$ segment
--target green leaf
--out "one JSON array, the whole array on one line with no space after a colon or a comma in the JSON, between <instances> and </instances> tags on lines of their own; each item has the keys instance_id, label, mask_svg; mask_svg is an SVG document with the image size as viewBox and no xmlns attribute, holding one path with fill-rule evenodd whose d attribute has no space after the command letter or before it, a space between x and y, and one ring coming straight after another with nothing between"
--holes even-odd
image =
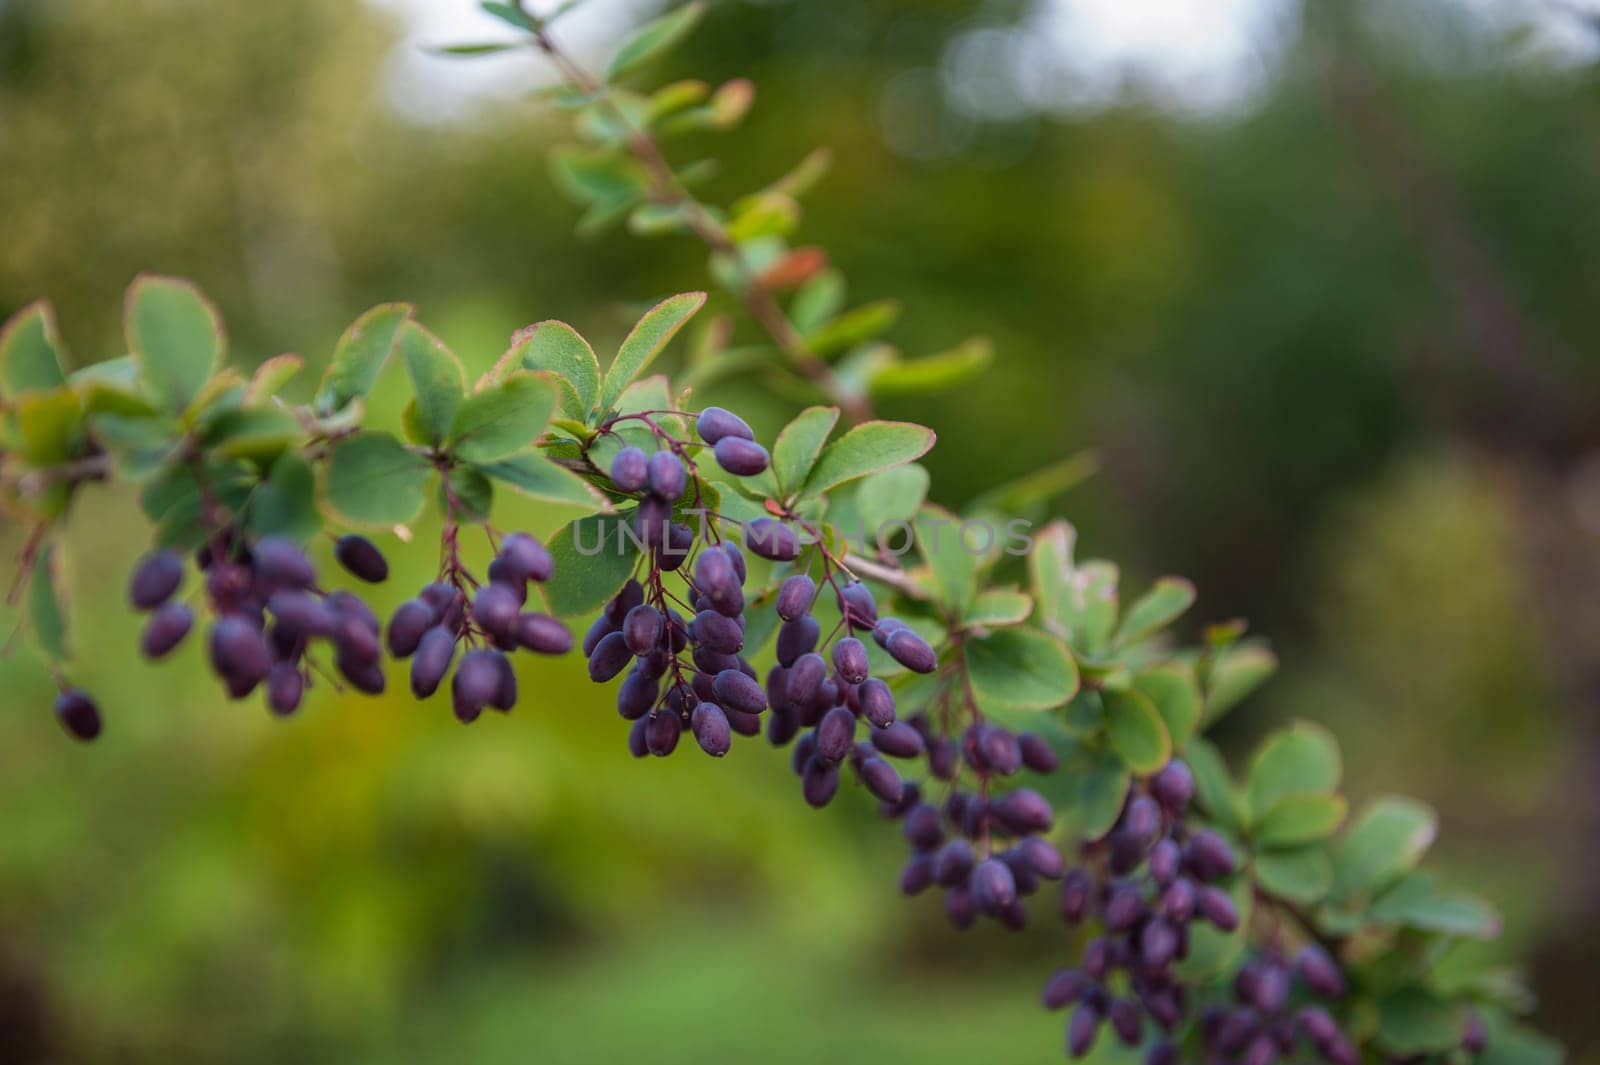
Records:
<instances>
[{"instance_id":1,"label":"green leaf","mask_svg":"<svg viewBox=\"0 0 1600 1065\"><path fill-rule=\"evenodd\" d=\"M1195 586L1187 579L1169 576L1157 579L1146 593L1130 604L1118 629L1117 641L1124 645L1135 643L1165 627L1189 609L1196 597Z\"/></svg>"},{"instance_id":2,"label":"green leaf","mask_svg":"<svg viewBox=\"0 0 1600 1065\"><path fill-rule=\"evenodd\" d=\"M432 54L445 57L472 57L499 53L527 46L522 42L501 41L437 46L427 50Z\"/></svg>"},{"instance_id":3,"label":"green leaf","mask_svg":"<svg viewBox=\"0 0 1600 1065\"><path fill-rule=\"evenodd\" d=\"M1102 838L1112 829L1122 809L1128 793L1130 774L1122 761L1111 752L1095 752L1079 749L1064 757L1062 770L1052 775L1049 782L1060 828L1069 838L1093 840Z\"/></svg>"},{"instance_id":4,"label":"green leaf","mask_svg":"<svg viewBox=\"0 0 1600 1065\"><path fill-rule=\"evenodd\" d=\"M538 28L532 20L517 4L502 2L498 0L481 0L480 7L484 12L518 29L532 32Z\"/></svg>"},{"instance_id":5,"label":"green leaf","mask_svg":"<svg viewBox=\"0 0 1600 1065\"><path fill-rule=\"evenodd\" d=\"M791 233L798 223L800 215L799 205L789 196L768 193L746 197L735 206L735 213L726 226L727 236L737 244L767 236L785 236Z\"/></svg>"},{"instance_id":6,"label":"green leaf","mask_svg":"<svg viewBox=\"0 0 1600 1065\"><path fill-rule=\"evenodd\" d=\"M257 368L246 391L245 400L249 403L261 403L277 395L282 389L302 368L303 360L295 354L281 354L265 361Z\"/></svg>"},{"instance_id":7,"label":"green leaf","mask_svg":"<svg viewBox=\"0 0 1600 1065\"><path fill-rule=\"evenodd\" d=\"M340 441L334 446L327 465L325 490L327 501L340 516L354 524L381 526L403 524L415 518L423 504L430 466L422 457L412 453L390 434L378 432L363 432Z\"/></svg>"},{"instance_id":8,"label":"green leaf","mask_svg":"<svg viewBox=\"0 0 1600 1065\"><path fill-rule=\"evenodd\" d=\"M553 577L543 587L551 612L563 618L595 611L627 581L637 561L638 550L634 540L623 532L623 524L631 520L631 515L595 515L576 520L558 531L548 544L555 564Z\"/></svg>"},{"instance_id":9,"label":"green leaf","mask_svg":"<svg viewBox=\"0 0 1600 1065\"><path fill-rule=\"evenodd\" d=\"M914 463L868 475L856 483L856 503L867 544L875 544L882 537L881 547L895 542L896 527L911 520L924 503L930 481L927 469Z\"/></svg>"},{"instance_id":10,"label":"green leaf","mask_svg":"<svg viewBox=\"0 0 1600 1065\"><path fill-rule=\"evenodd\" d=\"M323 525L316 505L314 472L304 458L294 451L285 451L273 464L267 477L252 494L246 512L246 526L257 536L278 535L302 543L309 541Z\"/></svg>"},{"instance_id":11,"label":"green leaf","mask_svg":"<svg viewBox=\"0 0 1600 1065\"><path fill-rule=\"evenodd\" d=\"M1033 604L1030 596L1014 588L990 588L980 592L963 618L965 625L996 628L1020 624L1026 621L1032 612Z\"/></svg>"},{"instance_id":12,"label":"green leaf","mask_svg":"<svg viewBox=\"0 0 1600 1065\"><path fill-rule=\"evenodd\" d=\"M805 409L781 430L773 447L771 468L781 490L790 492L804 485L840 415L839 408L817 406Z\"/></svg>"},{"instance_id":13,"label":"green leaf","mask_svg":"<svg viewBox=\"0 0 1600 1065\"><path fill-rule=\"evenodd\" d=\"M919 359L888 364L870 376L869 391L876 397L923 395L949 389L978 375L993 361L992 344L985 338L974 338L951 350Z\"/></svg>"},{"instance_id":14,"label":"green leaf","mask_svg":"<svg viewBox=\"0 0 1600 1065\"><path fill-rule=\"evenodd\" d=\"M990 512L1009 518L1045 505L1094 474L1099 468L1099 456L1093 451L1082 451L1015 480L988 490L976 498L968 508L969 512Z\"/></svg>"},{"instance_id":15,"label":"green leaf","mask_svg":"<svg viewBox=\"0 0 1600 1065\"><path fill-rule=\"evenodd\" d=\"M518 371L496 385L492 384L467 397L457 411L446 448L459 459L473 463L491 462L508 457L533 445L548 423L556 407L557 388L553 374Z\"/></svg>"},{"instance_id":16,"label":"green leaf","mask_svg":"<svg viewBox=\"0 0 1600 1065\"><path fill-rule=\"evenodd\" d=\"M933 447L937 437L931 429L910 423L887 421L869 421L856 426L826 447L812 469L804 486L805 496L816 497L841 484L867 475L901 466L919 459Z\"/></svg>"},{"instance_id":17,"label":"green leaf","mask_svg":"<svg viewBox=\"0 0 1600 1065\"><path fill-rule=\"evenodd\" d=\"M889 329L900 316L900 304L894 300L881 300L852 309L837 317L806 335L807 346L813 354L824 356L848 349Z\"/></svg>"},{"instance_id":18,"label":"green leaf","mask_svg":"<svg viewBox=\"0 0 1600 1065\"><path fill-rule=\"evenodd\" d=\"M1112 747L1135 774L1147 775L1160 769L1170 760L1172 752L1171 740L1160 715L1151 701L1141 693L1133 690L1121 691L1106 689L1101 693L1105 711L1106 728Z\"/></svg>"},{"instance_id":19,"label":"green leaf","mask_svg":"<svg viewBox=\"0 0 1600 1065\"><path fill-rule=\"evenodd\" d=\"M1260 641L1245 641L1234 644L1221 652L1212 664L1208 675L1204 718L1202 724L1208 727L1269 679L1277 669L1276 655Z\"/></svg>"},{"instance_id":20,"label":"green leaf","mask_svg":"<svg viewBox=\"0 0 1600 1065\"><path fill-rule=\"evenodd\" d=\"M704 3L695 0L643 26L622 45L607 68L606 80L612 81L641 64L667 51L690 33L704 12Z\"/></svg>"},{"instance_id":21,"label":"green leaf","mask_svg":"<svg viewBox=\"0 0 1600 1065\"><path fill-rule=\"evenodd\" d=\"M1459 1004L1446 1001L1420 988L1404 988L1382 997L1378 1003L1379 1020L1375 1041L1385 1051L1401 1057L1445 1051L1459 1044L1464 1022L1463 1007Z\"/></svg>"},{"instance_id":22,"label":"green leaf","mask_svg":"<svg viewBox=\"0 0 1600 1065\"><path fill-rule=\"evenodd\" d=\"M489 521L492 509L494 488L493 482L481 471L472 466L458 466L449 470L447 476L439 481L439 506L441 511L449 511L453 506L458 522L485 523Z\"/></svg>"},{"instance_id":23,"label":"green leaf","mask_svg":"<svg viewBox=\"0 0 1600 1065\"><path fill-rule=\"evenodd\" d=\"M796 329L803 334L811 333L837 314L842 307L845 297L845 284L843 274L834 268L824 271L804 284L796 293L789 306L789 316Z\"/></svg>"},{"instance_id":24,"label":"green leaf","mask_svg":"<svg viewBox=\"0 0 1600 1065\"><path fill-rule=\"evenodd\" d=\"M969 640L963 645L964 661L974 695L981 709L1012 710L1044 710L1065 704L1077 691L1079 682L1075 663L1064 647L1055 639L1034 629L1016 628L995 631L983 637Z\"/></svg>"},{"instance_id":25,"label":"green leaf","mask_svg":"<svg viewBox=\"0 0 1600 1065\"><path fill-rule=\"evenodd\" d=\"M64 348L58 332L52 307L47 301L40 300L27 306L9 318L0 329L0 397L16 397L25 392L58 388L66 382Z\"/></svg>"},{"instance_id":26,"label":"green leaf","mask_svg":"<svg viewBox=\"0 0 1600 1065\"><path fill-rule=\"evenodd\" d=\"M1430 875L1421 871L1411 873L1377 899L1368 909L1368 915L1375 922L1388 925L1401 925L1421 931L1485 939L1495 938L1501 930L1501 920L1495 909L1483 899L1467 893L1445 891L1438 888Z\"/></svg>"},{"instance_id":27,"label":"green leaf","mask_svg":"<svg viewBox=\"0 0 1600 1065\"><path fill-rule=\"evenodd\" d=\"M660 302L643 316L623 342L604 379L599 406L601 410L609 410L627 388L653 361L682 327L705 304L705 292L691 292L670 297Z\"/></svg>"},{"instance_id":28,"label":"green leaf","mask_svg":"<svg viewBox=\"0 0 1600 1065\"><path fill-rule=\"evenodd\" d=\"M539 323L519 334L503 363L522 366L527 369L552 371L571 386L577 404L565 403L562 412L578 421L585 420L594 407L599 391L599 374L598 361L592 348L585 339L566 323L554 319Z\"/></svg>"},{"instance_id":29,"label":"green leaf","mask_svg":"<svg viewBox=\"0 0 1600 1065\"><path fill-rule=\"evenodd\" d=\"M1241 828L1244 822L1243 799L1219 751L1210 741L1198 735L1189 744L1184 756L1196 780L1196 797L1200 807L1222 826L1234 830Z\"/></svg>"},{"instance_id":30,"label":"green leaf","mask_svg":"<svg viewBox=\"0 0 1600 1065\"><path fill-rule=\"evenodd\" d=\"M1567 1057L1561 1044L1527 1027L1513 1023L1494 1013L1487 1018L1489 1033L1488 1044L1484 1052L1474 1060L1474 1065L1561 1065Z\"/></svg>"},{"instance_id":31,"label":"green leaf","mask_svg":"<svg viewBox=\"0 0 1600 1065\"><path fill-rule=\"evenodd\" d=\"M1113 563L1092 560L1080 565L1074 562L1075 529L1067 522L1058 521L1050 524L1036 537L1029 561L1036 605L1040 620L1049 628L1065 638L1074 649L1086 655L1094 655L1104 649L1115 627L1118 608L1117 587L1119 572Z\"/></svg>"},{"instance_id":32,"label":"green leaf","mask_svg":"<svg viewBox=\"0 0 1600 1065\"><path fill-rule=\"evenodd\" d=\"M1323 795L1337 790L1341 778L1342 764L1337 741L1328 730L1314 723L1299 721L1267 737L1254 754L1247 776L1247 791L1249 806L1255 817L1260 818L1287 797L1300 795Z\"/></svg>"},{"instance_id":33,"label":"green leaf","mask_svg":"<svg viewBox=\"0 0 1600 1065\"><path fill-rule=\"evenodd\" d=\"M1269 894L1305 906L1314 906L1326 896L1333 883L1333 866L1324 846L1311 845L1254 855L1254 877Z\"/></svg>"},{"instance_id":34,"label":"green leaf","mask_svg":"<svg viewBox=\"0 0 1600 1065\"><path fill-rule=\"evenodd\" d=\"M16 439L13 448L30 464L41 466L57 464L73 457L80 447L84 416L79 398L71 388L61 387L52 391L30 391L13 402L10 413L15 425Z\"/></svg>"},{"instance_id":35,"label":"green leaf","mask_svg":"<svg viewBox=\"0 0 1600 1065\"><path fill-rule=\"evenodd\" d=\"M1384 888L1415 867L1437 834L1437 820L1433 810L1418 801L1401 797L1384 797L1371 802L1348 829L1335 853L1335 896L1345 898L1360 894L1370 895Z\"/></svg>"},{"instance_id":36,"label":"green leaf","mask_svg":"<svg viewBox=\"0 0 1600 1065\"><path fill-rule=\"evenodd\" d=\"M177 413L188 408L220 364L226 348L222 322L216 310L192 283L179 279L146 274L138 276L128 290L125 305L125 337L147 388Z\"/></svg>"},{"instance_id":37,"label":"green leaf","mask_svg":"<svg viewBox=\"0 0 1600 1065\"><path fill-rule=\"evenodd\" d=\"M915 528L919 552L930 570L938 603L952 616L960 617L976 594L980 556L964 541L960 521L947 511L932 505L925 505L916 517Z\"/></svg>"},{"instance_id":38,"label":"green leaf","mask_svg":"<svg viewBox=\"0 0 1600 1065\"><path fill-rule=\"evenodd\" d=\"M1191 667L1181 662L1170 662L1143 670L1134 676L1134 688L1152 702L1161 716L1169 734L1175 752L1181 753L1194 735L1200 717L1201 695Z\"/></svg>"},{"instance_id":39,"label":"green leaf","mask_svg":"<svg viewBox=\"0 0 1600 1065\"><path fill-rule=\"evenodd\" d=\"M354 399L365 397L374 386L395 345L401 326L410 319L414 307L403 302L377 305L364 313L341 335L314 400L314 408L324 416L343 409Z\"/></svg>"},{"instance_id":40,"label":"green leaf","mask_svg":"<svg viewBox=\"0 0 1600 1065\"><path fill-rule=\"evenodd\" d=\"M1323 839L1332 834L1342 822L1347 811L1347 803L1343 796L1302 794L1285 797L1256 819L1253 828L1253 841L1262 848L1276 848L1293 847Z\"/></svg>"},{"instance_id":41,"label":"green leaf","mask_svg":"<svg viewBox=\"0 0 1600 1065\"><path fill-rule=\"evenodd\" d=\"M453 427L456 415L465 398L465 377L459 360L438 338L419 324L408 320L401 324L398 345L413 385L417 424L426 442L437 445L443 442Z\"/></svg>"},{"instance_id":42,"label":"green leaf","mask_svg":"<svg viewBox=\"0 0 1600 1065\"><path fill-rule=\"evenodd\" d=\"M253 407L228 410L209 422L203 436L204 442L225 458L240 458L261 461L273 460L305 434L301 425L288 411L275 407Z\"/></svg>"},{"instance_id":43,"label":"green leaf","mask_svg":"<svg viewBox=\"0 0 1600 1065\"><path fill-rule=\"evenodd\" d=\"M478 467L484 474L531 498L553 503L596 509L611 509L607 497L577 474L555 464L538 454L526 454Z\"/></svg>"},{"instance_id":44,"label":"green leaf","mask_svg":"<svg viewBox=\"0 0 1600 1065\"><path fill-rule=\"evenodd\" d=\"M1174 967L1183 980L1195 983L1212 980L1230 969L1246 945L1252 920L1253 897L1247 877L1240 876L1226 889L1240 916L1239 926L1232 933L1224 933L1207 922L1197 921L1190 926L1190 948L1187 957Z\"/></svg>"},{"instance_id":45,"label":"green leaf","mask_svg":"<svg viewBox=\"0 0 1600 1065\"><path fill-rule=\"evenodd\" d=\"M53 542L45 542L36 555L28 591L28 612L31 634L42 652L52 660L59 661L69 657L68 633L64 583L59 571L58 546Z\"/></svg>"},{"instance_id":46,"label":"green leaf","mask_svg":"<svg viewBox=\"0 0 1600 1065\"><path fill-rule=\"evenodd\" d=\"M649 186L649 176L635 159L610 149L588 150L571 145L551 151L550 158L552 177L565 193L578 202L590 204L595 216L580 223L580 231L593 228L619 218L644 199Z\"/></svg>"}]
</instances>

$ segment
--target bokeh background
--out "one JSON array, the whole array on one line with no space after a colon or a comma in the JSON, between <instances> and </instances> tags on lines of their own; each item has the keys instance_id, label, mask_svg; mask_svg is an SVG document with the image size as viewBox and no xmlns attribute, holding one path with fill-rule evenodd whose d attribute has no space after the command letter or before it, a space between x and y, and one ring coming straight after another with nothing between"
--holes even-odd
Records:
<instances>
[{"instance_id":1,"label":"bokeh background","mask_svg":"<svg viewBox=\"0 0 1600 1065\"><path fill-rule=\"evenodd\" d=\"M854 296L903 299L897 343L920 354L981 332L996 340L997 364L958 396L887 408L940 430L929 464L944 503L1088 446L1102 471L1062 501L1088 552L1119 559L1131 581L1181 571L1202 588L1193 623L1245 614L1276 642L1281 676L1228 721L1221 741L1238 756L1271 724L1297 715L1327 722L1344 738L1351 794L1417 793L1442 811L1441 863L1505 909L1504 954L1528 960L1543 1024L1589 1063L1600 1055L1600 564L1600 9L1572 0L724 0L660 76L753 77L759 100L743 131L679 150L721 158L716 195L747 192L824 143L837 164L811 201L804 232L849 271ZM50 718L48 676L24 645L0 663L0 1061L307 1062L1047 1062L1059 1060L1059 1018L1036 1009L1035 990L1064 949L1057 931L948 933L934 903L895 897L901 842L853 795L821 815L804 808L782 755L751 744L716 766L690 755L641 766L626 755L623 726L574 661L527 666L520 712L464 730L440 706L320 695L289 724L220 700L197 661L158 670L139 660L122 586L144 541L130 496L97 491L73 517L71 562L83 678L107 707L108 736L89 750L66 742ZM421 55L421 44L497 36L468 0L367 4L347 0L0 0L0 316L48 294L80 363L118 353L121 290L142 269L194 276L222 305L241 365L289 350L319 361L361 307L404 298L474 366L487 365L517 326L559 315L607 347L627 326L623 302L704 284L698 248L614 234L580 241L544 162L562 127L526 96L540 75L530 58L470 68ZM580 52L599 54L648 1L596 0L570 27ZM426 527L378 600L392 604L426 577ZM738 388L721 395L777 425L779 402ZM508 509L501 524L551 531L562 515Z\"/></svg>"}]
</instances>

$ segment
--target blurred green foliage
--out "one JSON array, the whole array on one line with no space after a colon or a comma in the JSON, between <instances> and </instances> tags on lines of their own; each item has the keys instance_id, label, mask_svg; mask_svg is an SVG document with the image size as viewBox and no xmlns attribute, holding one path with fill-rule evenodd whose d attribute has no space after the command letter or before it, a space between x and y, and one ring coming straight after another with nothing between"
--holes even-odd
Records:
<instances>
[{"instance_id":1,"label":"blurred green foliage","mask_svg":"<svg viewBox=\"0 0 1600 1065\"><path fill-rule=\"evenodd\" d=\"M894 78L931 76L953 35L1017 18L1021 4L809 0L721 5L670 68L702 78L753 77L759 94L746 130L718 148L717 194L747 192L827 143L837 164L809 206L803 232L849 268L857 299L898 296L908 308L900 336L914 355L980 330L997 342L994 367L956 398L886 406L941 431L928 464L948 503L1090 444L1103 449L1106 471L1069 500L1086 545L1113 548L1139 576L1175 570L1196 578L1206 619L1245 613L1279 640L1286 675L1228 726L1243 747L1262 723L1293 713L1328 721L1346 743L1354 795L1400 787L1442 809L1448 858L1508 912L1508 951L1559 939L1594 916L1565 880L1561 858L1584 831L1561 802L1581 723L1561 699L1528 614L1539 606L1520 561L1525 520L1506 455L1460 444L1441 408L1493 409L1497 392L1476 366L1399 201L1330 88L1323 48L1350 25L1314 18L1260 105L1243 115L1190 120L1131 105L1092 115L1030 116L978 128L962 152L926 165L890 152L874 105ZM121 597L133 501L112 494L75 518L71 567L88 683L117 705L115 736L89 752L63 743L48 715L49 681L25 652L0 660L0 1043L25 1060L528 1060L856 1060L869 1045L892 1061L1055 1060L1054 1019L1032 1003L1060 941L948 934L930 908L892 897L900 844L858 801L846 816L803 809L777 755L638 766L624 752L608 700L567 662L522 678L546 694L539 709L470 732L407 699L342 700L323 692L289 725L217 701L197 669L143 665ZM288 349L321 360L356 307L406 298L479 370L517 326L558 314L604 346L630 321L618 303L684 287L704 266L695 247L612 235L581 243L544 162L558 128L530 103L508 102L456 126L408 125L384 100L382 75L397 27L353 1L209 5L16 0L0 4L0 318L40 294L54 297L78 357L117 350L120 291L145 268L196 277L227 312L235 357L246 364ZM1411 30L1391 21L1350 39L1498 261L1513 296L1565 353L1546 367L1574 397L1593 395L1600 102L1589 69L1550 73L1505 42L1452 34L1439 6L1410 4ZM1593 1016L1560 1000L1542 1022L1579 1048L1595 1046ZM432 552L419 546L398 561L390 595L421 582ZM741 384L728 399L775 420L782 405Z\"/></svg>"}]
</instances>

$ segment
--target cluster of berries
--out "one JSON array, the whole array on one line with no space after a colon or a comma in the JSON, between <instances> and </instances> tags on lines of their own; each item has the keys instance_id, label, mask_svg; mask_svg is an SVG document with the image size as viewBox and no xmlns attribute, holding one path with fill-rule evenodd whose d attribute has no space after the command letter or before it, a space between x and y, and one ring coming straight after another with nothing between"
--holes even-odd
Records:
<instances>
[{"instance_id":1,"label":"cluster of berries","mask_svg":"<svg viewBox=\"0 0 1600 1065\"><path fill-rule=\"evenodd\" d=\"M211 539L196 552L195 561L204 578L205 598L214 619L208 634L209 661L232 699L242 698L264 685L268 706L279 715L292 714L299 706L312 675L308 655L320 640L332 647L334 667L354 688L374 694L383 690L378 618L364 601L349 591L325 591L317 586L315 567L302 548L286 538L268 536L251 543L238 528L229 527ZM151 659L161 659L181 645L195 625L194 609L175 598L188 569L183 556L170 548L146 556L134 570L127 595L133 608L150 613L141 635L141 651ZM334 555L351 574L372 584L385 580L389 571L385 558L365 537L350 535L339 540Z\"/></svg>"},{"instance_id":2,"label":"cluster of berries","mask_svg":"<svg viewBox=\"0 0 1600 1065\"><path fill-rule=\"evenodd\" d=\"M1189 955L1190 924L1198 917L1227 933L1238 927L1239 911L1219 882L1233 876L1237 861L1228 843L1211 830L1192 831L1184 820L1195 788L1192 773L1183 761L1173 760L1141 785L1134 785L1110 834L1086 848L1090 864L1073 870L1063 882L1062 916L1075 926L1094 913L1105 932L1086 944L1078 967L1057 972L1043 991L1044 1004L1053 1009L1077 1003L1068 1027L1067 1048L1075 1058L1088 1053L1104 1021L1128 1047L1142 1042L1145 1016L1163 1033L1173 1033L1186 1014L1186 991L1171 965ZM1151 1065L1175 1061L1173 1044L1159 1041L1148 1055ZM1129 994L1118 997L1112 991L1114 974L1123 973Z\"/></svg>"},{"instance_id":3,"label":"cluster of berries","mask_svg":"<svg viewBox=\"0 0 1600 1065\"><path fill-rule=\"evenodd\" d=\"M447 533L447 557L442 578L423 587L416 597L401 604L390 618L386 636L387 649L395 658L411 660L410 688L418 700L433 696L455 664L451 685L452 711L464 723L475 721L486 707L509 712L518 700L517 680L508 654L520 648L544 655L560 655L572 649L572 635L560 621L545 613L526 610L529 584L547 582L554 573L554 562L546 546L525 532L506 535L487 569L487 581L481 584L463 567ZM468 648L456 665L457 647L464 643Z\"/></svg>"},{"instance_id":4,"label":"cluster of berries","mask_svg":"<svg viewBox=\"0 0 1600 1065\"><path fill-rule=\"evenodd\" d=\"M1264 952L1245 963L1236 974L1232 990L1235 1003L1232 1009L1214 1005L1203 1012L1200 1019L1201 1041L1217 1061L1253 1065L1273 1065L1281 1058L1292 1058L1301 1044L1309 1044L1329 1065L1358 1065L1360 1055L1328 1011L1318 1004L1305 1004L1291 1014L1291 998L1298 989L1305 996L1337 1001L1346 993L1346 981L1338 965L1323 947L1313 944L1301 949L1292 966L1276 951Z\"/></svg>"},{"instance_id":5,"label":"cluster of berries","mask_svg":"<svg viewBox=\"0 0 1600 1065\"><path fill-rule=\"evenodd\" d=\"M1031 733L1018 734L993 724L973 724L957 740L936 734L927 718L919 713L907 723L920 740L932 778L947 783L948 794L940 806L920 796L882 807L886 816L900 819L913 855L901 873L901 891L913 896L935 885L943 888L947 916L956 928L968 928L981 916L988 916L1015 930L1024 927L1028 918L1023 900L1035 894L1044 882L1061 879L1067 869L1061 853L1042 836L1054 825L1050 802L1031 788L1015 787L995 795L1002 781L1025 769L1045 775L1058 769L1058 758L1043 738ZM963 770L971 771L972 787L962 787Z\"/></svg>"}]
</instances>

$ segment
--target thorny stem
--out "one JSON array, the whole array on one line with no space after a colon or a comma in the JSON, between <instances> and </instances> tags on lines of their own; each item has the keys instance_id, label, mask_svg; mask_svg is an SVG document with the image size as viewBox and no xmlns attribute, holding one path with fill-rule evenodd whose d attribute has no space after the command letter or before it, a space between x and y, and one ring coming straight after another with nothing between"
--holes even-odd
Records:
<instances>
[{"instance_id":1,"label":"thorny stem","mask_svg":"<svg viewBox=\"0 0 1600 1065\"><path fill-rule=\"evenodd\" d=\"M685 188L659 146L646 130L638 128L612 99L606 86L579 64L541 27L534 31L535 44L579 91L598 100L616 123L629 131L628 148L650 177L656 203L679 210L693 233L713 252L734 261L745 283L738 294L747 312L761 325L793 368L842 408L851 424L868 420L873 412L866 398L847 389L827 364L814 353L768 289L758 282L741 250L704 206Z\"/></svg>"}]
</instances>

